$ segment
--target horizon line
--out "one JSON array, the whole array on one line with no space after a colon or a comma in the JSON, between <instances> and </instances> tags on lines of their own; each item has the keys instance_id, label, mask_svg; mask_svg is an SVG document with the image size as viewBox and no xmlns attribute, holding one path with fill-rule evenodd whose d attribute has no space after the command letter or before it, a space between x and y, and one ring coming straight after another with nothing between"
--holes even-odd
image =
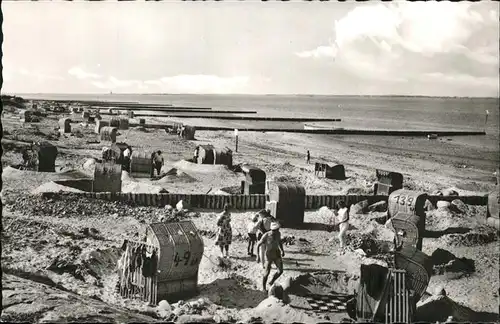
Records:
<instances>
[{"instance_id":1,"label":"horizon line","mask_svg":"<svg viewBox=\"0 0 500 324\"><path fill-rule=\"evenodd\" d=\"M405 97L412 98L410 97L441 98L472 99L499 99L499 97L487 96L461 96L415 95L380 94L375 95L365 94L347 94L343 95L333 94L277 94L270 93L266 94L237 93L227 94L201 93L133 93L135 92L127 93L107 93L97 92L75 93L33 93L12 92L8 93L2 93L2 96L7 95L21 96L22 95L102 95L106 96L121 95L136 95L143 96L150 95L177 96L181 95L204 96L304 96L327 97Z\"/></svg>"}]
</instances>

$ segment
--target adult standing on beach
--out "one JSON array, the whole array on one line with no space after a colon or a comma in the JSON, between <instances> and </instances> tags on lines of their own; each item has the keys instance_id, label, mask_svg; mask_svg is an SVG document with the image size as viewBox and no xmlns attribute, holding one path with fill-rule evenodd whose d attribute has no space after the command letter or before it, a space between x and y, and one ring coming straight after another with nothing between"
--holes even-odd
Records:
<instances>
[{"instance_id":1,"label":"adult standing on beach","mask_svg":"<svg viewBox=\"0 0 500 324\"><path fill-rule=\"evenodd\" d=\"M218 216L217 221L218 231L215 244L219 246L221 253L221 257L229 257L228 253L229 247L232 241L232 237L231 218L230 208L228 204L225 204L223 212ZM224 253L225 250L225 255Z\"/></svg>"},{"instance_id":2,"label":"adult standing on beach","mask_svg":"<svg viewBox=\"0 0 500 324\"><path fill-rule=\"evenodd\" d=\"M267 210L263 209L259 211L260 220L259 218L257 225L258 232L257 236L257 240L261 240L260 239L264 233L268 232L270 229L273 218Z\"/></svg>"},{"instance_id":3,"label":"adult standing on beach","mask_svg":"<svg viewBox=\"0 0 500 324\"><path fill-rule=\"evenodd\" d=\"M271 230L265 233L259 241L257 245L257 250L261 246L265 246L265 254L266 258L265 265L265 270L264 275L262 281L262 287L265 292L268 277L270 273L272 264L274 263L278 270L274 275L270 282L271 287L275 281L280 277L283 272L283 262L282 258L285 255L282 243L281 242L281 234L279 231L280 226L278 222L273 222L270 228ZM260 255L257 253L257 262L259 262Z\"/></svg>"},{"instance_id":4,"label":"adult standing on beach","mask_svg":"<svg viewBox=\"0 0 500 324\"><path fill-rule=\"evenodd\" d=\"M162 154L163 153L159 150L158 150L155 155L153 159L153 164L154 170L155 168L157 172L157 176L160 176L162 165L163 167L164 160Z\"/></svg>"},{"instance_id":5,"label":"adult standing on beach","mask_svg":"<svg viewBox=\"0 0 500 324\"><path fill-rule=\"evenodd\" d=\"M349 225L349 211L344 201L339 201L337 204L338 210L334 210L334 213L336 217L336 222L339 226L339 233L338 235L340 243L341 253L343 253L346 246L345 239Z\"/></svg>"},{"instance_id":6,"label":"adult standing on beach","mask_svg":"<svg viewBox=\"0 0 500 324\"><path fill-rule=\"evenodd\" d=\"M257 236L257 240L260 240L263 235L271 229L271 225L273 221L273 217L271 215L269 211L263 209L263 210L259 211L260 220L258 221L257 226L256 225L258 231ZM265 245L261 250L257 245L257 255L261 257L260 258L263 267L265 267ZM259 257L256 259L259 260Z\"/></svg>"},{"instance_id":7,"label":"adult standing on beach","mask_svg":"<svg viewBox=\"0 0 500 324\"><path fill-rule=\"evenodd\" d=\"M157 153L157 151L154 151L151 155L150 160L151 163L151 167L150 178L153 178L154 174L155 166L155 160Z\"/></svg>"},{"instance_id":8,"label":"adult standing on beach","mask_svg":"<svg viewBox=\"0 0 500 324\"><path fill-rule=\"evenodd\" d=\"M310 164L310 152L311 151L307 150L307 159L306 157L307 164Z\"/></svg>"}]
</instances>

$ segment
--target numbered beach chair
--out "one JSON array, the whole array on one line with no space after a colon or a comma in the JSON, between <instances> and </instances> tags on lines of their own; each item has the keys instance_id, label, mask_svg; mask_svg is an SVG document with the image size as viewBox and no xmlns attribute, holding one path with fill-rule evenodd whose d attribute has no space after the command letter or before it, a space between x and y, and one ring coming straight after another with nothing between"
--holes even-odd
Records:
<instances>
[{"instance_id":1,"label":"numbered beach chair","mask_svg":"<svg viewBox=\"0 0 500 324\"><path fill-rule=\"evenodd\" d=\"M132 243L136 249L150 249L150 255L155 250L157 258L154 268L144 270L144 264L137 272L137 277L126 270L126 265L137 264L133 258L125 256L123 264L124 270L120 272L121 296L128 298L137 298L155 305L161 300L172 302L191 297L197 293L198 272L204 249L203 241L192 221L181 221L183 222L167 223L160 222L151 224L147 227L145 241ZM130 281L130 277L135 278Z\"/></svg>"}]
</instances>

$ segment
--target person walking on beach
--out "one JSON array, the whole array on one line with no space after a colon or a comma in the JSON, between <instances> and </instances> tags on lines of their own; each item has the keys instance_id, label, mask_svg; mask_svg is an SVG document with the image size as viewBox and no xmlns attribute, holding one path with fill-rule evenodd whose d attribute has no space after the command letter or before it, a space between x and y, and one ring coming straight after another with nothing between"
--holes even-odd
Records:
<instances>
[{"instance_id":1,"label":"person walking on beach","mask_svg":"<svg viewBox=\"0 0 500 324\"><path fill-rule=\"evenodd\" d=\"M130 146L127 145L127 148L124 150L123 155L123 170L124 170L130 173L130 166L132 150Z\"/></svg>"},{"instance_id":2,"label":"person walking on beach","mask_svg":"<svg viewBox=\"0 0 500 324\"><path fill-rule=\"evenodd\" d=\"M257 250L261 246L265 246L265 254L266 258L265 265L265 270L262 281L262 287L263 291L267 291L266 286L268 277L270 273L273 262L277 268L277 272L273 276L269 284L272 286L275 281L280 277L283 272L283 262L282 258L285 255L282 243L281 242L281 234L279 230L280 226L278 222L273 222L270 228L271 230L263 234L262 238L261 238L257 244ZM258 253L257 258L258 263L260 257Z\"/></svg>"},{"instance_id":3,"label":"person walking on beach","mask_svg":"<svg viewBox=\"0 0 500 324\"><path fill-rule=\"evenodd\" d=\"M341 254L343 254L346 246L345 238L346 238L347 231L349 227L349 211L344 201L339 201L337 204L338 210L334 210L334 214L336 218L336 223L338 224L339 228L339 232L338 237L340 242Z\"/></svg>"},{"instance_id":4,"label":"person walking on beach","mask_svg":"<svg viewBox=\"0 0 500 324\"><path fill-rule=\"evenodd\" d=\"M270 229L273 218L268 211L263 209L259 211L258 216L259 214L259 219L257 223L257 227L258 231L257 236L257 240L261 240L260 239L264 233L268 232Z\"/></svg>"},{"instance_id":5,"label":"person walking on beach","mask_svg":"<svg viewBox=\"0 0 500 324\"><path fill-rule=\"evenodd\" d=\"M232 237L231 218L230 208L228 204L225 204L223 212L218 216L217 221L218 231L215 244L219 246L221 253L221 257L229 257L228 253L229 247L232 241ZM225 250L225 255L224 253Z\"/></svg>"},{"instance_id":6,"label":"person walking on beach","mask_svg":"<svg viewBox=\"0 0 500 324\"><path fill-rule=\"evenodd\" d=\"M248 223L247 228L248 240L248 244L247 251L249 256L255 256L253 252L254 250L254 246L257 241L257 233L258 229L257 227L259 218L258 214L257 214L252 217L252 218L250 222Z\"/></svg>"},{"instance_id":7,"label":"person walking on beach","mask_svg":"<svg viewBox=\"0 0 500 324\"><path fill-rule=\"evenodd\" d=\"M151 155L150 160L151 163L150 178L153 178L154 174L155 166L155 160L157 153L155 150Z\"/></svg>"},{"instance_id":8,"label":"person walking on beach","mask_svg":"<svg viewBox=\"0 0 500 324\"><path fill-rule=\"evenodd\" d=\"M153 153L152 156L152 161L153 167L151 173L151 177L155 176L154 175L154 170L158 171L157 172L157 176L159 176L161 172L161 169L163 165L164 161L162 154L162 153L159 149L158 151Z\"/></svg>"},{"instance_id":9,"label":"person walking on beach","mask_svg":"<svg viewBox=\"0 0 500 324\"><path fill-rule=\"evenodd\" d=\"M307 164L310 164L310 152L311 151L307 150L307 157L306 158Z\"/></svg>"},{"instance_id":10,"label":"person walking on beach","mask_svg":"<svg viewBox=\"0 0 500 324\"><path fill-rule=\"evenodd\" d=\"M263 210L259 211L259 214L260 218L257 224L257 240L260 240L263 235L270 230L273 219L269 211L263 209ZM261 250L257 245L257 255L259 255L262 263L262 266L264 269L265 265L265 245Z\"/></svg>"}]
</instances>

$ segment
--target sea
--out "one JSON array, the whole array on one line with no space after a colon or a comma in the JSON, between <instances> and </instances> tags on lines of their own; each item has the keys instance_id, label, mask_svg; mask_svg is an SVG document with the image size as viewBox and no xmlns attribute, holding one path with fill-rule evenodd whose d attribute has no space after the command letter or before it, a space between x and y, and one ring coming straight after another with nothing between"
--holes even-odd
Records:
<instances>
[{"instance_id":1,"label":"sea","mask_svg":"<svg viewBox=\"0 0 500 324\"><path fill-rule=\"evenodd\" d=\"M280 95L195 95L113 94L18 94L23 97L31 99L90 100L137 102L147 104L171 104L175 106L202 107L209 107L215 110L247 110L256 111L258 116L342 118L342 127L350 127L376 129L446 129L485 130L489 133L499 134L499 98L441 98L437 97L353 96Z\"/></svg>"},{"instance_id":2,"label":"sea","mask_svg":"<svg viewBox=\"0 0 500 324\"><path fill-rule=\"evenodd\" d=\"M354 96L281 95L201 95L105 94L18 94L27 99L96 100L134 102L148 104L157 103L170 104L177 106L200 107L209 107L213 109L248 110L257 111L258 116L320 117L327 118L340 118L344 121L355 122L355 126L360 127L402 129L406 128L417 129L450 128L476 129L481 130L486 127L488 132L499 133L499 98L442 98L438 97ZM485 126L487 110L489 114L488 119Z\"/></svg>"},{"instance_id":3,"label":"sea","mask_svg":"<svg viewBox=\"0 0 500 324\"><path fill-rule=\"evenodd\" d=\"M201 95L179 94L16 94L27 99L74 100L93 100L135 102L147 104L170 104L174 106L201 107L208 107L214 110L249 110L258 112L249 116L299 117L340 118L342 122L333 122L331 126L343 128L365 129L450 130L486 131L486 135L476 136L464 136L456 139L467 145L492 153L499 152L500 102L499 98L460 98L384 96L330 96L308 95ZM228 127L269 127L271 123L227 120L210 120L210 125L219 125ZM303 128L303 124L280 122L278 126L285 128ZM193 124L198 125L209 122L202 119L195 120L189 119ZM315 123L323 126L329 123Z\"/></svg>"}]
</instances>

